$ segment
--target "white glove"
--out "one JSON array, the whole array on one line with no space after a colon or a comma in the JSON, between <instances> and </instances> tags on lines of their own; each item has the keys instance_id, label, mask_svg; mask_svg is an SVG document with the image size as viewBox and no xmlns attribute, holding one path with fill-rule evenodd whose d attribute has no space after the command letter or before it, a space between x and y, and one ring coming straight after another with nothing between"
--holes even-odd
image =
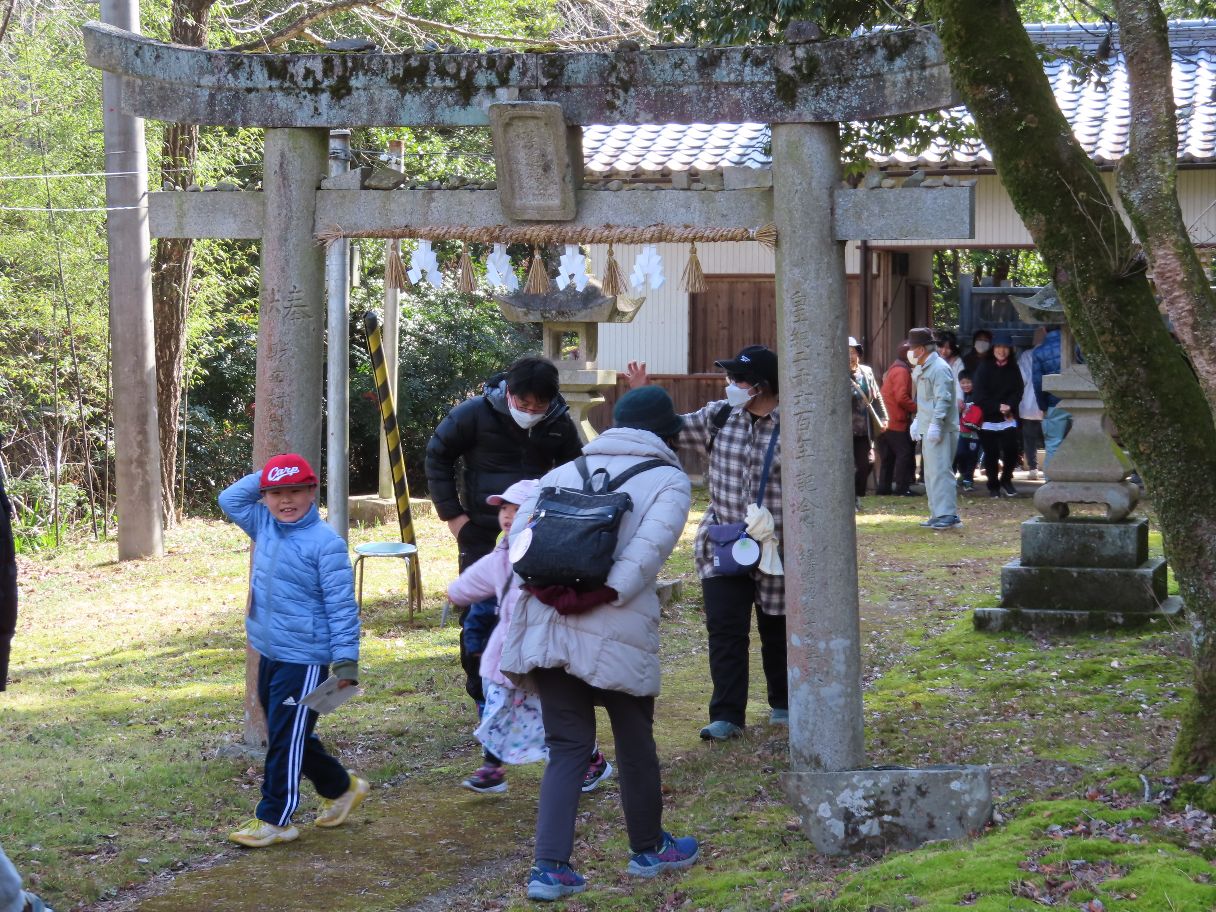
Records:
<instances>
[{"instance_id":1,"label":"white glove","mask_svg":"<svg viewBox=\"0 0 1216 912\"><path fill-rule=\"evenodd\" d=\"M930 443L938 443L942 438L941 422L937 421L933 421L930 425L924 440Z\"/></svg>"},{"instance_id":2,"label":"white glove","mask_svg":"<svg viewBox=\"0 0 1216 912\"><path fill-rule=\"evenodd\" d=\"M917 423L913 420L909 430L910 436L913 442L919 442L922 438L922 433Z\"/></svg>"},{"instance_id":3,"label":"white glove","mask_svg":"<svg viewBox=\"0 0 1216 912\"><path fill-rule=\"evenodd\" d=\"M775 521L768 509L753 503L748 505L745 517L747 534L761 545L761 558L757 568L762 573L775 576L783 576L783 567L779 554L778 543L775 532Z\"/></svg>"}]
</instances>

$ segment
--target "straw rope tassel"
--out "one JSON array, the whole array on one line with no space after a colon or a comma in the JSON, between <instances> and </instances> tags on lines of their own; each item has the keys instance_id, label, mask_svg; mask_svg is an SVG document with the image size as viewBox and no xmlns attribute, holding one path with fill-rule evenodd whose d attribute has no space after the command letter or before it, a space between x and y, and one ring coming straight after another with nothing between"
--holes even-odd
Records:
<instances>
[{"instance_id":1,"label":"straw rope tassel","mask_svg":"<svg viewBox=\"0 0 1216 912\"><path fill-rule=\"evenodd\" d=\"M399 241L394 238L389 245L385 268L385 286L399 290L405 290L407 286L407 279L405 269L401 258Z\"/></svg>"},{"instance_id":2,"label":"straw rope tassel","mask_svg":"<svg viewBox=\"0 0 1216 912\"><path fill-rule=\"evenodd\" d=\"M708 287L697 252L695 242L691 242L689 256L682 278L682 284L685 290L691 293L701 293L707 291Z\"/></svg>"},{"instance_id":3,"label":"straw rope tassel","mask_svg":"<svg viewBox=\"0 0 1216 912\"><path fill-rule=\"evenodd\" d=\"M459 264L459 274L457 283L457 287L460 292L467 293L473 293L477 290L476 278L467 244L463 250Z\"/></svg>"},{"instance_id":4,"label":"straw rope tassel","mask_svg":"<svg viewBox=\"0 0 1216 912\"><path fill-rule=\"evenodd\" d=\"M528 294L541 295L550 293L550 280L540 249L534 246L531 264L526 281L525 290Z\"/></svg>"},{"instance_id":5,"label":"straw rope tassel","mask_svg":"<svg viewBox=\"0 0 1216 912\"><path fill-rule=\"evenodd\" d=\"M626 286L620 266L615 256L613 244L609 241L602 285L602 290L605 295L614 297L622 295L626 291Z\"/></svg>"},{"instance_id":6,"label":"straw rope tassel","mask_svg":"<svg viewBox=\"0 0 1216 912\"><path fill-rule=\"evenodd\" d=\"M417 545L412 518L408 486L393 393L389 385L382 345L382 334L377 314L370 311L364 314L363 320L369 353L371 358L382 422L385 433L391 468L402 542ZM419 560L415 557L410 563L410 614L422 608L422 585Z\"/></svg>"}]
</instances>

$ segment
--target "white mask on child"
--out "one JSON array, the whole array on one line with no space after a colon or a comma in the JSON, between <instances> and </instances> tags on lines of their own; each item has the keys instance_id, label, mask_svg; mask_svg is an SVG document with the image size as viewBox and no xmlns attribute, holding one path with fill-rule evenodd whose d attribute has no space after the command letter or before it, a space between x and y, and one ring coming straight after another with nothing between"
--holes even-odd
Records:
<instances>
[{"instance_id":1,"label":"white mask on child","mask_svg":"<svg viewBox=\"0 0 1216 912\"><path fill-rule=\"evenodd\" d=\"M757 394L755 388L747 389L742 388L733 383L728 383L725 389L727 401L732 408L737 408L745 405Z\"/></svg>"},{"instance_id":2,"label":"white mask on child","mask_svg":"<svg viewBox=\"0 0 1216 912\"><path fill-rule=\"evenodd\" d=\"M983 354L989 351L991 347L991 343L985 340L978 340L974 342L974 348L977 353Z\"/></svg>"}]
</instances>

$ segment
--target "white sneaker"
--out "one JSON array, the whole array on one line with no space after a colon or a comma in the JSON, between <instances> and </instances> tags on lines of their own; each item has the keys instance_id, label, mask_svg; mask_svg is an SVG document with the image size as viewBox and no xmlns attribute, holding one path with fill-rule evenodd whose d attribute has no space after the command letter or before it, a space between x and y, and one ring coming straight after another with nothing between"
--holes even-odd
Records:
<instances>
[{"instance_id":1,"label":"white sneaker","mask_svg":"<svg viewBox=\"0 0 1216 912\"><path fill-rule=\"evenodd\" d=\"M1037 469L1033 469L1028 472L1027 476L1029 480L1035 480L1039 479L1040 475L1039 471Z\"/></svg>"},{"instance_id":2,"label":"white sneaker","mask_svg":"<svg viewBox=\"0 0 1216 912\"><path fill-rule=\"evenodd\" d=\"M368 782L360 777L350 773L351 781L347 791L336 799L321 799L321 811L315 819L315 824L320 827L336 827L342 824L351 812L360 805L370 790L370 786Z\"/></svg>"},{"instance_id":3,"label":"white sneaker","mask_svg":"<svg viewBox=\"0 0 1216 912\"><path fill-rule=\"evenodd\" d=\"M263 821L257 818L253 818L242 827L229 835L229 840L244 846L254 848L265 847L275 843L288 842L298 839L299 831L295 826L290 825L282 827Z\"/></svg>"}]
</instances>

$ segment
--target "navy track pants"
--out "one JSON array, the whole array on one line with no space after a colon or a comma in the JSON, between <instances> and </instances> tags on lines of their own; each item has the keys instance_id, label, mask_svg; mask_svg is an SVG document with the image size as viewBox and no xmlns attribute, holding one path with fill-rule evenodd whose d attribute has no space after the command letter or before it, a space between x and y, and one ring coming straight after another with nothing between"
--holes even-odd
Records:
<instances>
[{"instance_id":1,"label":"navy track pants","mask_svg":"<svg viewBox=\"0 0 1216 912\"><path fill-rule=\"evenodd\" d=\"M328 666L287 663L260 656L258 677L258 696L267 718L268 738L262 798L256 810L257 819L279 826L288 826L298 806L301 775L309 779L321 797L329 799L340 797L350 786L350 776L341 763L327 752L313 731L319 715L301 704L302 699L328 676Z\"/></svg>"}]
</instances>

